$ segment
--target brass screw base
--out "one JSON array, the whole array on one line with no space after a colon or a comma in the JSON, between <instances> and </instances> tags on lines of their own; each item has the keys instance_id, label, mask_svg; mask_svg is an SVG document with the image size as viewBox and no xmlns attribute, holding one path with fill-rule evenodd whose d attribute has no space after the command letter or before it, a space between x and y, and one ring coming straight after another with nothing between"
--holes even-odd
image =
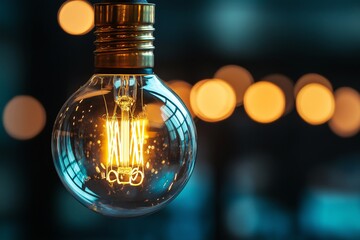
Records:
<instances>
[{"instance_id":1,"label":"brass screw base","mask_svg":"<svg viewBox=\"0 0 360 240\"><path fill-rule=\"evenodd\" d=\"M100 69L112 69L121 68L125 69L132 68L140 69L145 68L153 68L154 64L153 45L154 38L153 33L154 16L155 4L137 4L115 3L100 3L95 5L95 24L96 28L95 33L96 38L95 43L96 48L95 52L95 68Z\"/></svg>"}]
</instances>

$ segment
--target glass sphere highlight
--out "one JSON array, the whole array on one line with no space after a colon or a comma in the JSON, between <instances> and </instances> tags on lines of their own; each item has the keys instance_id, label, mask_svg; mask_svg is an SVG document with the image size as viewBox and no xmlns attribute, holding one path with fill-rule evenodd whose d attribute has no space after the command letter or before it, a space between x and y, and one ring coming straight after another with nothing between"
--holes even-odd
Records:
<instances>
[{"instance_id":1,"label":"glass sphere highlight","mask_svg":"<svg viewBox=\"0 0 360 240\"><path fill-rule=\"evenodd\" d=\"M189 179L194 167L197 149L196 140L196 130L191 116L183 102L154 75L117 75L101 74L95 75L66 102L59 113L53 129L52 148L55 167L64 185L82 204L99 213L110 216L129 217L152 213L163 207L178 195Z\"/></svg>"}]
</instances>

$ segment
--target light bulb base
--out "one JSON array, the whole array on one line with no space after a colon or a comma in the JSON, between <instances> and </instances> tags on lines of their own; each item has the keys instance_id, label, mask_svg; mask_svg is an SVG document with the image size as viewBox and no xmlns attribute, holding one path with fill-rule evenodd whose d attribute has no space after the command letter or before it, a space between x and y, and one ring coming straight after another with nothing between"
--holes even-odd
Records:
<instances>
[{"instance_id":1,"label":"light bulb base","mask_svg":"<svg viewBox=\"0 0 360 240\"><path fill-rule=\"evenodd\" d=\"M153 42L154 41L153 32L155 5L146 3L133 4L123 3L100 3L95 5L95 24L96 28L95 33L96 38L95 42L96 50L94 51L95 57L95 69L136 69L153 68L154 64L154 58L153 51L154 47Z\"/></svg>"},{"instance_id":2,"label":"light bulb base","mask_svg":"<svg viewBox=\"0 0 360 240\"><path fill-rule=\"evenodd\" d=\"M96 68L95 71L96 74L141 74L139 75L143 74L145 75L154 74L154 72L153 68L147 67L149 68Z\"/></svg>"}]
</instances>

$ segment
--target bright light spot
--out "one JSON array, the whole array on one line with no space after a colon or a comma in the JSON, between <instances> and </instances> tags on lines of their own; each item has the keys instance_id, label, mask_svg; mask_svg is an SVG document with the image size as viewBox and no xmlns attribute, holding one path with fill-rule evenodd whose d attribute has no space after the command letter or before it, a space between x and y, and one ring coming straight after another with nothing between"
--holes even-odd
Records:
<instances>
[{"instance_id":1,"label":"bright light spot","mask_svg":"<svg viewBox=\"0 0 360 240\"><path fill-rule=\"evenodd\" d=\"M333 132L342 137L349 137L354 135L359 132L360 124L360 98L359 93L355 90L351 88L347 87L343 87L338 89L335 93L335 111L333 117L329 120L329 125Z\"/></svg>"},{"instance_id":2,"label":"bright light spot","mask_svg":"<svg viewBox=\"0 0 360 240\"><path fill-rule=\"evenodd\" d=\"M236 196L231 196L231 201L225 204L224 225L233 237L233 239L269 239L269 235L273 239L290 239L291 226L289 213L287 212L275 203L263 197L256 196L255 194L243 194Z\"/></svg>"},{"instance_id":3,"label":"bright light spot","mask_svg":"<svg viewBox=\"0 0 360 240\"><path fill-rule=\"evenodd\" d=\"M326 122L333 116L335 107L335 102L334 97L332 93L328 88L321 84L316 83L312 83L303 87L299 92L296 98L296 107L299 114L302 119L308 123L314 125L318 125Z\"/></svg>"},{"instance_id":4,"label":"bright light spot","mask_svg":"<svg viewBox=\"0 0 360 240\"><path fill-rule=\"evenodd\" d=\"M264 81L260 81L250 86L245 93L244 98L244 104L245 110L249 116L251 118L255 121L262 123L269 123L274 121L278 119L283 115L285 108L285 96L283 92L279 87L272 83Z\"/></svg>"},{"instance_id":5,"label":"bright light spot","mask_svg":"<svg viewBox=\"0 0 360 240\"><path fill-rule=\"evenodd\" d=\"M265 81L267 81L273 83L279 87L283 92L285 94L286 104L285 109L285 113L287 113L291 111L293 109L294 105L294 85L291 79L284 75L280 74L273 74L265 76L262 80Z\"/></svg>"},{"instance_id":6,"label":"bright light spot","mask_svg":"<svg viewBox=\"0 0 360 240\"><path fill-rule=\"evenodd\" d=\"M306 236L317 236L313 239L334 239L334 235L338 239L360 239L360 223L358 220L360 217L360 209L359 207L360 197L357 190L356 192L347 189L349 182L356 182L358 178L348 178L345 174L343 177L350 180L346 185L346 189L341 189L337 184L335 188L330 181L326 182L327 184L323 189L319 188L315 188L308 190L299 210L300 221L300 226ZM333 177L331 180L335 179L339 175L331 174L327 174ZM354 165L351 164L350 171Z\"/></svg>"},{"instance_id":7,"label":"bright light spot","mask_svg":"<svg viewBox=\"0 0 360 240\"><path fill-rule=\"evenodd\" d=\"M190 94L190 100L191 108L194 112L196 116L199 112L198 106L197 105L195 101L195 96L197 96L198 89L206 82L210 80L204 79L206 80L202 80L196 83L192 88Z\"/></svg>"},{"instance_id":8,"label":"bright light spot","mask_svg":"<svg viewBox=\"0 0 360 240\"><path fill-rule=\"evenodd\" d=\"M221 79L227 82L234 88L236 95L236 100L237 106L242 105L243 101L244 94L246 90L254 81L252 75L246 69L236 65L228 65L223 67L222 67L215 73L214 78L219 79Z\"/></svg>"},{"instance_id":9,"label":"bright light spot","mask_svg":"<svg viewBox=\"0 0 360 240\"><path fill-rule=\"evenodd\" d=\"M94 24L94 10L92 5L88 2L84 0L69 0L62 4L58 12L58 22L62 29L69 34L74 35L82 35L87 33L93 28Z\"/></svg>"},{"instance_id":10,"label":"bright light spot","mask_svg":"<svg viewBox=\"0 0 360 240\"><path fill-rule=\"evenodd\" d=\"M184 81L178 80L173 80L168 82L169 87L178 95L185 104L189 111L193 118L194 116L195 118L195 114L191 108L190 101L190 94L192 86L192 85Z\"/></svg>"},{"instance_id":11,"label":"bright light spot","mask_svg":"<svg viewBox=\"0 0 360 240\"><path fill-rule=\"evenodd\" d=\"M294 87L294 95L297 96L297 95L301 89L302 88L306 85L310 84L311 83L317 83L322 85L329 89L332 93L333 89L332 85L328 79L321 75L314 73L308 73L310 74L306 74L299 78Z\"/></svg>"},{"instance_id":12,"label":"bright light spot","mask_svg":"<svg viewBox=\"0 0 360 240\"><path fill-rule=\"evenodd\" d=\"M151 103L146 105L146 116L150 123L150 125L160 127L164 124L164 121L162 117L162 113L161 109L162 105L159 103Z\"/></svg>"},{"instance_id":13,"label":"bright light spot","mask_svg":"<svg viewBox=\"0 0 360 240\"><path fill-rule=\"evenodd\" d=\"M191 91L190 97L191 105L196 115L201 119L208 122L215 122L223 120L229 117L233 112L236 106L236 96L234 91L232 87L226 82L222 80L218 79L211 79L198 82Z\"/></svg>"},{"instance_id":14,"label":"bright light spot","mask_svg":"<svg viewBox=\"0 0 360 240\"><path fill-rule=\"evenodd\" d=\"M144 164L143 149L145 137L145 133L147 126L147 120L145 119L130 120L129 115L129 110L122 110L122 119L119 121L115 115L112 117L107 117L106 123L107 135L107 147L108 145L106 168L106 176L103 177L109 182L113 184L117 183L123 185L129 184L131 186L137 186L141 185L144 179Z\"/></svg>"},{"instance_id":15,"label":"bright light spot","mask_svg":"<svg viewBox=\"0 0 360 240\"><path fill-rule=\"evenodd\" d=\"M3 115L3 121L4 127L7 133L12 137L16 139L23 140L31 139L40 133L44 127L46 122L46 114L44 109L41 103L36 99L30 96L17 96L8 102L4 110Z\"/></svg>"}]
</instances>

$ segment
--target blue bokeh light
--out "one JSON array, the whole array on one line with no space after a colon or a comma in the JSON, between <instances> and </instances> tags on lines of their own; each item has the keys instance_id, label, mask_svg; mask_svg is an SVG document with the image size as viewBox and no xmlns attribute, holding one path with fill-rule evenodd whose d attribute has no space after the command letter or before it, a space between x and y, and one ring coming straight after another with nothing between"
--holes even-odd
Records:
<instances>
[{"instance_id":1,"label":"blue bokeh light","mask_svg":"<svg viewBox=\"0 0 360 240\"><path fill-rule=\"evenodd\" d=\"M311 185L305 193L302 202L299 215L299 221L303 232L308 236L313 236L325 239L332 237L343 239L360 239L360 169L359 154L347 154L340 156L334 163L320 167L311 174Z\"/></svg>"},{"instance_id":2,"label":"blue bokeh light","mask_svg":"<svg viewBox=\"0 0 360 240\"><path fill-rule=\"evenodd\" d=\"M234 237L245 238L264 237L262 238L268 239L265 237L271 236L276 239L286 239L291 234L292 228L292 223L289 214L277 204L265 198L253 195L241 195L228 202L225 217L225 222L228 230Z\"/></svg>"},{"instance_id":3,"label":"blue bokeh light","mask_svg":"<svg viewBox=\"0 0 360 240\"><path fill-rule=\"evenodd\" d=\"M189 181L181 193L177 197L170 205L167 209L174 215L182 215L180 214L196 216L200 213L198 212L202 212L208 207L212 207L206 205L207 199L212 196L211 188L213 187L213 182L211 172L209 168L202 160L198 158L198 162L196 167Z\"/></svg>"},{"instance_id":4,"label":"blue bokeh light","mask_svg":"<svg viewBox=\"0 0 360 240\"><path fill-rule=\"evenodd\" d=\"M300 220L303 231L308 235L313 235L324 238L331 237L358 239L360 238L360 193L348 193L324 190L320 189L313 189L307 193L304 199L300 217Z\"/></svg>"},{"instance_id":5,"label":"blue bokeh light","mask_svg":"<svg viewBox=\"0 0 360 240\"><path fill-rule=\"evenodd\" d=\"M207 10L204 11L203 26L204 30L209 34L209 40L213 46L220 50L220 52L227 56L232 56L240 54L245 55L254 54L254 49L258 49L261 45L261 39L259 35L259 22L261 21L262 15L257 7L257 3L254 1L239 1L225 0L223 1L215 1L206 5Z\"/></svg>"}]
</instances>

